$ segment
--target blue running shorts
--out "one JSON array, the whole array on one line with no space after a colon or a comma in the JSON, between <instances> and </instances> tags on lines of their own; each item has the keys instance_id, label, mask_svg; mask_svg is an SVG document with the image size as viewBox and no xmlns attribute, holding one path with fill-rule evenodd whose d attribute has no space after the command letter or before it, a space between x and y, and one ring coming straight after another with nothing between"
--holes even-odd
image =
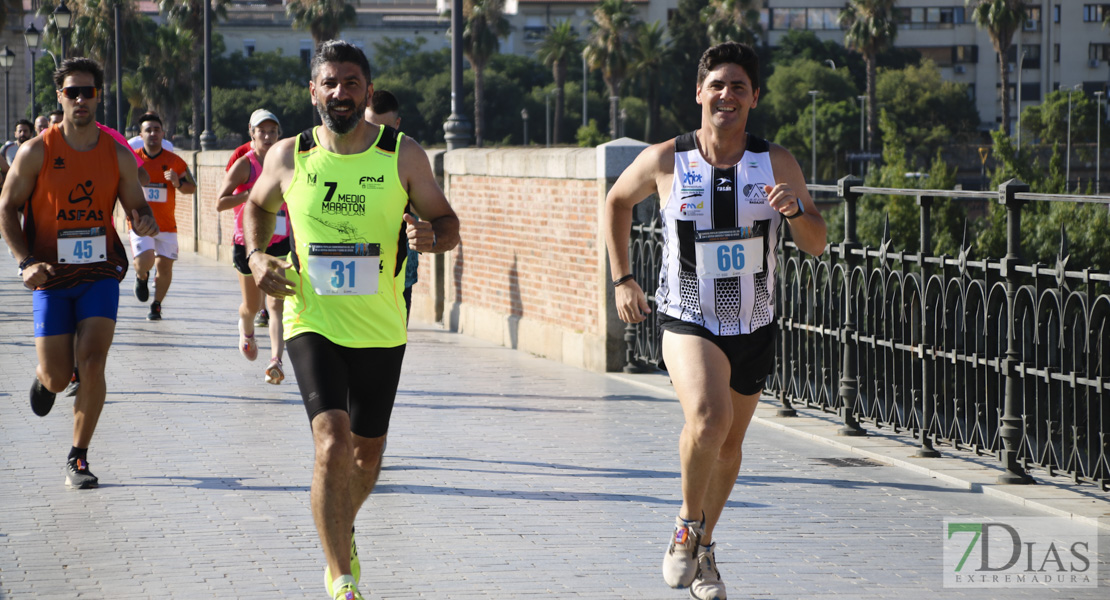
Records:
<instances>
[{"instance_id":1,"label":"blue running shorts","mask_svg":"<svg viewBox=\"0 0 1110 600\"><path fill-rule=\"evenodd\" d=\"M71 288L38 290L33 291L33 305L34 333L35 337L41 337L75 333L78 322L91 317L104 317L116 321L119 301L119 282L113 278L105 278L96 281L80 284Z\"/></svg>"}]
</instances>

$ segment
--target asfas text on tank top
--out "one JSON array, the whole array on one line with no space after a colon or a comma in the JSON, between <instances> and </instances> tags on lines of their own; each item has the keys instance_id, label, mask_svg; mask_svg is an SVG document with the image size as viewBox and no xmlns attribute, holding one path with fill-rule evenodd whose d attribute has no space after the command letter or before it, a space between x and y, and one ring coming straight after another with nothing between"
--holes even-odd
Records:
<instances>
[{"instance_id":1,"label":"asfas text on tank top","mask_svg":"<svg viewBox=\"0 0 1110 600\"><path fill-rule=\"evenodd\" d=\"M730 336L749 333L773 321L776 255L781 215L769 205L764 185L775 186L768 141L748 135L745 153L737 164L724 168L716 168L707 161L698 149L695 133L690 132L675 138L674 179L666 205L661 210L664 243L663 256L656 298L657 306L666 315L702 326L715 335Z\"/></svg>"},{"instance_id":2,"label":"asfas text on tank top","mask_svg":"<svg viewBox=\"0 0 1110 600\"><path fill-rule=\"evenodd\" d=\"M405 307L403 296L407 238L403 215L409 199L398 174L398 150L402 135L393 128L382 126L374 143L363 153L348 155L334 154L321 146L314 127L296 137L293 179L285 195L292 227L290 261L294 265L285 275L295 283L296 293L286 300L283 322L286 340L310 331L321 335L338 345L355 348L396 347L407 342Z\"/></svg>"},{"instance_id":3,"label":"asfas text on tank top","mask_svg":"<svg viewBox=\"0 0 1110 600\"><path fill-rule=\"evenodd\" d=\"M43 132L43 162L32 193L24 208L24 230L31 253L38 261L52 264L56 272L38 289L69 288L81 284L107 278L123 279L127 268L127 255L112 222L112 213L119 191L119 166L115 139L100 132L96 146L86 151L75 151L65 140L61 128L56 126Z\"/></svg>"}]
</instances>

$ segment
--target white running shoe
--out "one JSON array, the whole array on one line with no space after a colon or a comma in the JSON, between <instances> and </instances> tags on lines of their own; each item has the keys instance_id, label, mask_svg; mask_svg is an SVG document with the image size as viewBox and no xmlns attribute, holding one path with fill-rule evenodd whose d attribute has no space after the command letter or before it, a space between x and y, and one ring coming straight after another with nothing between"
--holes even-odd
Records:
<instances>
[{"instance_id":1,"label":"white running shoe","mask_svg":"<svg viewBox=\"0 0 1110 600\"><path fill-rule=\"evenodd\" d=\"M680 518L676 518L676 525L671 541L663 559L662 568L664 580L668 586L678 589L690 586L697 574L697 552L701 538L704 534L704 521L686 521Z\"/></svg>"},{"instance_id":2,"label":"white running shoe","mask_svg":"<svg viewBox=\"0 0 1110 600\"><path fill-rule=\"evenodd\" d=\"M716 544L714 543L707 547L699 546L697 552L697 575L689 588L691 597L697 600L726 600L725 584L721 581L714 554Z\"/></svg>"}]
</instances>

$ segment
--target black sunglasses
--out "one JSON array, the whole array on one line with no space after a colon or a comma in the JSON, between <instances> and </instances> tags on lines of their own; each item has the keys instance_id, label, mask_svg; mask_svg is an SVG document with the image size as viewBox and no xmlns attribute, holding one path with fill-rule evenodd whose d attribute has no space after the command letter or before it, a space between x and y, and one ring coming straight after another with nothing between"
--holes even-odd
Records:
<instances>
[{"instance_id":1,"label":"black sunglasses","mask_svg":"<svg viewBox=\"0 0 1110 600\"><path fill-rule=\"evenodd\" d=\"M76 100L80 95L87 99L95 99L97 96L97 88L94 86L68 86L61 89L63 95L72 100Z\"/></svg>"}]
</instances>

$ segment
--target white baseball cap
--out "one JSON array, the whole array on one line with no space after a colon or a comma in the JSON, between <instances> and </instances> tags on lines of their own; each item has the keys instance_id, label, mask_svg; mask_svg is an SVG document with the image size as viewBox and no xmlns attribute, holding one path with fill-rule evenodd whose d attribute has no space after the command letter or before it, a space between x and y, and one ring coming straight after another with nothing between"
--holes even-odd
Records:
<instances>
[{"instance_id":1,"label":"white baseball cap","mask_svg":"<svg viewBox=\"0 0 1110 600\"><path fill-rule=\"evenodd\" d=\"M250 118L249 127L252 129L256 127L264 121L271 120L280 127L280 121L273 113L265 109L257 109L252 114Z\"/></svg>"}]
</instances>

